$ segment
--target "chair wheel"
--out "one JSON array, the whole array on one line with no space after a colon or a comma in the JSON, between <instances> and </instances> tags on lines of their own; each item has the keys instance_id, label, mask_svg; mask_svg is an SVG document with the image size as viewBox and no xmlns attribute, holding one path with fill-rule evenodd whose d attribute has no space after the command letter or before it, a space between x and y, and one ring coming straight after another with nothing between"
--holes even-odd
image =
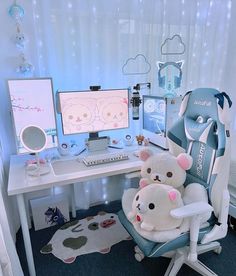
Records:
<instances>
[{"instance_id":1,"label":"chair wheel","mask_svg":"<svg viewBox=\"0 0 236 276\"><path fill-rule=\"evenodd\" d=\"M215 253L219 255L220 254L222 250L222 246L219 246L218 248L214 250Z\"/></svg>"},{"instance_id":2,"label":"chair wheel","mask_svg":"<svg viewBox=\"0 0 236 276\"><path fill-rule=\"evenodd\" d=\"M143 260L144 256L142 253L136 253L135 255L135 259L139 262L141 262Z\"/></svg>"},{"instance_id":3,"label":"chair wheel","mask_svg":"<svg viewBox=\"0 0 236 276\"><path fill-rule=\"evenodd\" d=\"M135 253L141 253L142 255L142 252L138 246L136 245L134 248Z\"/></svg>"}]
</instances>

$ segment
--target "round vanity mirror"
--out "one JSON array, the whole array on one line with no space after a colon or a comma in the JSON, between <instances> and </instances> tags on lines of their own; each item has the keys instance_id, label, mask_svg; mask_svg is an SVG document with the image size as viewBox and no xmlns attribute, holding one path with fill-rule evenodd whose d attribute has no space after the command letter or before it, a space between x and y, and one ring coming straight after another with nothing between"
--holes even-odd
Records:
<instances>
[{"instance_id":1,"label":"round vanity mirror","mask_svg":"<svg viewBox=\"0 0 236 276\"><path fill-rule=\"evenodd\" d=\"M39 158L39 152L43 151L46 147L47 143L47 136L45 132L42 128L32 125L30 125L23 128L20 133L20 140L25 149L32 153L36 153L36 158L35 162L30 162L26 168L29 175L34 176L38 176L49 173L50 169L49 165L45 162L41 162Z\"/></svg>"},{"instance_id":2,"label":"round vanity mirror","mask_svg":"<svg viewBox=\"0 0 236 276\"><path fill-rule=\"evenodd\" d=\"M36 153L40 152L45 149L47 142L47 137L45 131L41 128L40 127L31 125L32 126L27 126L24 128L22 130L20 134L20 139L22 144L27 150L31 152Z\"/></svg>"}]
</instances>

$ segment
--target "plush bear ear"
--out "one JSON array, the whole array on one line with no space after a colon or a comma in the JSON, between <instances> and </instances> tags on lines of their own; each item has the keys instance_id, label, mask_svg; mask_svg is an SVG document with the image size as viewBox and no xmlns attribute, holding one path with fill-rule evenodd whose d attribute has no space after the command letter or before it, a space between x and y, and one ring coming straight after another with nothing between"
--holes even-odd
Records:
<instances>
[{"instance_id":1,"label":"plush bear ear","mask_svg":"<svg viewBox=\"0 0 236 276\"><path fill-rule=\"evenodd\" d=\"M145 150L141 150L139 154L139 158L143 161L146 161L149 157L153 155L153 152L152 151L148 149L143 149Z\"/></svg>"},{"instance_id":2,"label":"plush bear ear","mask_svg":"<svg viewBox=\"0 0 236 276\"><path fill-rule=\"evenodd\" d=\"M187 170L191 168L193 161L192 157L189 154L183 153L179 154L177 157L177 161L179 165L182 169Z\"/></svg>"}]
</instances>

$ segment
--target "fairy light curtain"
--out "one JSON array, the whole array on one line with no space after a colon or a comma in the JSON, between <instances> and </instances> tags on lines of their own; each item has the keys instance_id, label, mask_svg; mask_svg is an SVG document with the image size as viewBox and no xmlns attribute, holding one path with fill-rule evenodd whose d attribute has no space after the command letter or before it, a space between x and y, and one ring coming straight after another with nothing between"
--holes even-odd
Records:
<instances>
[{"instance_id":1,"label":"fairy light curtain","mask_svg":"<svg viewBox=\"0 0 236 276\"><path fill-rule=\"evenodd\" d=\"M225 91L224 73L227 66L227 55L230 23L233 24L231 13L232 1L206 0L189 1L185 0L130 0L126 1L116 0L112 1L106 0L67 0L48 1L44 0L32 0L35 34L37 43L38 63L34 68L40 76L53 76L54 89L88 89L90 85L100 85L104 88L128 87L143 82L152 82L152 94L158 95L162 92L158 85L158 69L156 65L157 60L163 62L184 60L183 76L179 93L184 95L186 91L199 87L213 87ZM101 181L100 186L95 185L93 190L91 183L80 187L80 197L78 193L78 201L82 202L87 199L84 205L96 200L105 201L110 199L108 189L110 181ZM139 54L144 55L150 64L151 69L147 74L131 75L123 75L122 68L126 61ZM186 46L184 54L174 56L161 54L161 46L165 39L175 34L180 35ZM114 189L112 192L114 200Z\"/></svg>"},{"instance_id":2,"label":"fairy light curtain","mask_svg":"<svg viewBox=\"0 0 236 276\"><path fill-rule=\"evenodd\" d=\"M99 84L103 87L127 87L127 84L134 83L141 78L148 79L157 90L153 93L158 93L156 60L165 61L174 57L161 55L161 45L166 38L178 33L186 44L186 50L184 54L175 57L176 61L184 60L182 92L200 86L211 86L221 88L222 77L227 53L228 31L231 15L231 1L202 0L196 1L177 0L173 1L165 0L143 0L115 1L103 0L98 1L92 0L57 1L33 0L35 32L37 38L38 60L38 68L40 75L52 75L57 86L61 88L87 88L92 84ZM143 54L151 64L151 71L145 76L127 76L122 74L122 66L128 58L136 56L138 54Z\"/></svg>"}]
</instances>

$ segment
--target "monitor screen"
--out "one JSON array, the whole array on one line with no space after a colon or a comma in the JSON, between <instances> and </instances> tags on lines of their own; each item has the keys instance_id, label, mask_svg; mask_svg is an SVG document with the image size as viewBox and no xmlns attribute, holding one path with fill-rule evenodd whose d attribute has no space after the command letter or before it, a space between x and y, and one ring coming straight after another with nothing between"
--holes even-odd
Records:
<instances>
[{"instance_id":1,"label":"monitor screen","mask_svg":"<svg viewBox=\"0 0 236 276\"><path fill-rule=\"evenodd\" d=\"M64 135L71 134L75 134L88 132L88 133L125 128L129 128L128 100L128 89L116 89L112 90L86 91L77 91L59 92L60 109L62 120L62 126Z\"/></svg>"},{"instance_id":2,"label":"monitor screen","mask_svg":"<svg viewBox=\"0 0 236 276\"><path fill-rule=\"evenodd\" d=\"M57 136L55 115L54 108L53 95L52 78L40 78L36 79L20 79L8 80L8 86L11 100L12 114L17 145L17 153L24 153L28 151L21 145L19 137L21 130L26 126L31 125L35 125L40 127L44 129L47 135L47 148L51 148L57 146Z\"/></svg>"},{"instance_id":3,"label":"monitor screen","mask_svg":"<svg viewBox=\"0 0 236 276\"><path fill-rule=\"evenodd\" d=\"M166 136L165 135L166 131L166 102L164 98L163 97L153 96L143 96L143 129L144 129L152 133L153 133Z\"/></svg>"}]
</instances>

